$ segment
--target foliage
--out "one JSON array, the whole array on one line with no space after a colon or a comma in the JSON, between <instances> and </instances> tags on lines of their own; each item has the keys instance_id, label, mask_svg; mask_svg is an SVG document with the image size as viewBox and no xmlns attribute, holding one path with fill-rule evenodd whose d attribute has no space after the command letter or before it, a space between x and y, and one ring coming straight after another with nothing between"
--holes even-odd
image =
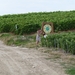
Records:
<instances>
[{"instance_id":1,"label":"foliage","mask_svg":"<svg viewBox=\"0 0 75 75\"><path fill-rule=\"evenodd\" d=\"M57 33L48 35L47 38L42 37L41 43L42 41L42 46L51 47L63 49L66 53L70 53L75 54L75 33L73 32L70 32L66 33Z\"/></svg>"},{"instance_id":2,"label":"foliage","mask_svg":"<svg viewBox=\"0 0 75 75\"><path fill-rule=\"evenodd\" d=\"M5 44L13 46L23 46L28 47L27 43L28 45L29 43L32 47L32 43L35 42L35 35L24 35L26 36L18 35L13 35L9 33L2 33L0 36L0 40L2 40ZM36 46L36 44L33 45Z\"/></svg>"},{"instance_id":3,"label":"foliage","mask_svg":"<svg viewBox=\"0 0 75 75\"><path fill-rule=\"evenodd\" d=\"M67 71L68 74L71 75L75 75L75 67L70 67Z\"/></svg>"},{"instance_id":4,"label":"foliage","mask_svg":"<svg viewBox=\"0 0 75 75\"><path fill-rule=\"evenodd\" d=\"M11 32L17 34L28 34L34 32L36 32L40 27L41 29L42 22L53 22L54 27L54 31L56 32L65 30L74 29L75 29L75 11L63 11L65 12L61 11L56 11L58 12L42 12L34 13L20 14L6 15L0 16L0 30L1 34L3 32ZM16 27L17 25L17 29Z\"/></svg>"}]
</instances>

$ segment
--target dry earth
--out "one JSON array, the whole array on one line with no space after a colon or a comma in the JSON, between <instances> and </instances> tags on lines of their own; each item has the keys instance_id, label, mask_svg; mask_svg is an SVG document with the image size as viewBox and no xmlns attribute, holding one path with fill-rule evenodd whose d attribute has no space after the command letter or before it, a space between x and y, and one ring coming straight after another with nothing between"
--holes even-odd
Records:
<instances>
[{"instance_id":1,"label":"dry earth","mask_svg":"<svg viewBox=\"0 0 75 75\"><path fill-rule=\"evenodd\" d=\"M55 63L49 60L44 59L48 57L49 56L45 53L42 53L41 51L34 49L27 48L15 47L8 46L4 45L2 41L0 41L0 75L67 75L63 73L65 72L64 71L62 67L57 63Z\"/></svg>"}]
</instances>

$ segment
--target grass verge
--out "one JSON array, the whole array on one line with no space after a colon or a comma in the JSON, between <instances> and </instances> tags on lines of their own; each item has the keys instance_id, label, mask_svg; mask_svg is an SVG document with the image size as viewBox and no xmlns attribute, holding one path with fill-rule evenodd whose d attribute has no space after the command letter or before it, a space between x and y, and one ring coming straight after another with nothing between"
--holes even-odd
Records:
<instances>
[{"instance_id":1,"label":"grass verge","mask_svg":"<svg viewBox=\"0 0 75 75\"><path fill-rule=\"evenodd\" d=\"M71 66L73 67L69 67L66 72L67 74L71 75L75 75L75 67Z\"/></svg>"},{"instance_id":2,"label":"grass verge","mask_svg":"<svg viewBox=\"0 0 75 75\"><path fill-rule=\"evenodd\" d=\"M48 54L49 57L44 59L48 60L53 61L53 62L58 63L64 68L66 74L71 75L75 75L75 55L74 55L67 53L63 52L65 51L59 50L57 49L56 51L55 48L47 48L45 46L43 50L43 47L41 51Z\"/></svg>"},{"instance_id":3,"label":"grass verge","mask_svg":"<svg viewBox=\"0 0 75 75\"><path fill-rule=\"evenodd\" d=\"M35 41L35 35L13 35L9 33L4 33L0 35L0 39L6 44L12 46L19 46L28 47L32 48L36 46Z\"/></svg>"}]
</instances>

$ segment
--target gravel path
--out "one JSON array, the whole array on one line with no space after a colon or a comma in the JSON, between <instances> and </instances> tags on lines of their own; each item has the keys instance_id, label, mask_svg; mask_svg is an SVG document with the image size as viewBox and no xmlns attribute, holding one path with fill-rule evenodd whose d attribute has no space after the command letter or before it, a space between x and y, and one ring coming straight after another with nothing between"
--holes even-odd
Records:
<instances>
[{"instance_id":1,"label":"gravel path","mask_svg":"<svg viewBox=\"0 0 75 75\"><path fill-rule=\"evenodd\" d=\"M18 47L13 47L4 45L3 42L0 41L0 75L67 75L65 74L64 73L62 69L59 65L59 64L51 62L50 61L45 59L46 58L49 56L45 53L42 53L39 51L35 49L24 48Z\"/></svg>"}]
</instances>

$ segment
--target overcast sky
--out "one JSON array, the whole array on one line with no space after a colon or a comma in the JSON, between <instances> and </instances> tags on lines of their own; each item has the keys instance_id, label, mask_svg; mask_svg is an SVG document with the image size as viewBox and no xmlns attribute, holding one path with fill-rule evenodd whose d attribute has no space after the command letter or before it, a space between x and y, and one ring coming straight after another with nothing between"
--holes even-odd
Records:
<instances>
[{"instance_id":1,"label":"overcast sky","mask_svg":"<svg viewBox=\"0 0 75 75\"><path fill-rule=\"evenodd\" d=\"M66 11L75 10L75 0L0 0L0 15L14 14L19 14L31 12L45 12L58 11Z\"/></svg>"}]
</instances>

